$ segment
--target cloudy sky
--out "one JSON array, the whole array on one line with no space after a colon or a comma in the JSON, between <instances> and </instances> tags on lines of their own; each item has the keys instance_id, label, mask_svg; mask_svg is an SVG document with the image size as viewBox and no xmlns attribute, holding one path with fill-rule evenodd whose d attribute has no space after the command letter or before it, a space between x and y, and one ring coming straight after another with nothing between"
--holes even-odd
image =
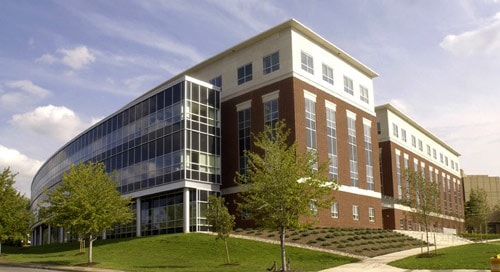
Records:
<instances>
[{"instance_id":1,"label":"cloudy sky","mask_svg":"<svg viewBox=\"0 0 500 272\"><path fill-rule=\"evenodd\" d=\"M290 18L295 18L380 74L374 81L376 104L392 103L416 121L461 153L461 166L466 173L500 176L500 105L500 0L422 0L418 1L390 0L301 1L285 0L201 0L129 1L125 0L81 1L16 0L0 2L0 169L9 166L18 174L15 187L29 196L31 180L41 164L63 144L93 123L115 111L144 92L195 64Z\"/></svg>"}]
</instances>

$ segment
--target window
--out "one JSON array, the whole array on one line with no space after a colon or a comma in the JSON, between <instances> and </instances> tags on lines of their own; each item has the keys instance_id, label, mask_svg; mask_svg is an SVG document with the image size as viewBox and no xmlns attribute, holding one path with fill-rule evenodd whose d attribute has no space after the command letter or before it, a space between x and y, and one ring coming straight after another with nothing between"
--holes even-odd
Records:
<instances>
[{"instance_id":1,"label":"window","mask_svg":"<svg viewBox=\"0 0 500 272\"><path fill-rule=\"evenodd\" d=\"M415 147L416 147L416 138L413 134L411 138L412 138L412 146Z\"/></svg>"},{"instance_id":2,"label":"window","mask_svg":"<svg viewBox=\"0 0 500 272\"><path fill-rule=\"evenodd\" d=\"M218 87L222 87L222 77L220 76L218 76L214 78L209 81L209 83Z\"/></svg>"},{"instance_id":3,"label":"window","mask_svg":"<svg viewBox=\"0 0 500 272\"><path fill-rule=\"evenodd\" d=\"M437 159L437 153L435 148L433 148L433 158L436 159Z\"/></svg>"},{"instance_id":4,"label":"window","mask_svg":"<svg viewBox=\"0 0 500 272\"><path fill-rule=\"evenodd\" d=\"M350 77L344 76L344 91L352 95L354 94L353 89L353 83L352 79L348 78Z\"/></svg>"},{"instance_id":5,"label":"window","mask_svg":"<svg viewBox=\"0 0 500 272\"><path fill-rule=\"evenodd\" d=\"M323 80L333 85L334 83L333 73L333 69L327 65L325 64L322 65L322 70Z\"/></svg>"},{"instance_id":6,"label":"window","mask_svg":"<svg viewBox=\"0 0 500 272\"><path fill-rule=\"evenodd\" d=\"M431 156L431 149L430 145L427 144L426 147L427 151L427 155L430 156Z\"/></svg>"},{"instance_id":7,"label":"window","mask_svg":"<svg viewBox=\"0 0 500 272\"><path fill-rule=\"evenodd\" d=\"M393 134L395 137L399 137L399 129L397 124L393 123L392 125L393 127Z\"/></svg>"},{"instance_id":8,"label":"window","mask_svg":"<svg viewBox=\"0 0 500 272\"><path fill-rule=\"evenodd\" d=\"M397 197L398 199L402 199L402 172L400 160L400 156L399 152L396 152L396 170L397 188Z\"/></svg>"},{"instance_id":9,"label":"window","mask_svg":"<svg viewBox=\"0 0 500 272\"><path fill-rule=\"evenodd\" d=\"M314 74L314 72L313 57L308 54L304 52L301 52L301 68L309 73Z\"/></svg>"},{"instance_id":10,"label":"window","mask_svg":"<svg viewBox=\"0 0 500 272\"><path fill-rule=\"evenodd\" d=\"M327 132L328 152L328 156L330 161L329 168L329 178L334 179L338 179L338 164L337 149L336 126L336 116L335 105L328 105L327 103L326 112Z\"/></svg>"},{"instance_id":11,"label":"window","mask_svg":"<svg viewBox=\"0 0 500 272\"><path fill-rule=\"evenodd\" d=\"M358 172L357 151L356 133L355 120L355 115L354 118L348 114L348 135L349 149L350 171L350 176L351 186L358 187Z\"/></svg>"},{"instance_id":12,"label":"window","mask_svg":"<svg viewBox=\"0 0 500 272\"><path fill-rule=\"evenodd\" d=\"M407 140L407 136L406 131L405 129L401 129L401 133L402 139L405 143Z\"/></svg>"},{"instance_id":13,"label":"window","mask_svg":"<svg viewBox=\"0 0 500 272\"><path fill-rule=\"evenodd\" d=\"M367 88L361 85L360 86L360 100L366 103L369 103L369 93Z\"/></svg>"},{"instance_id":14,"label":"window","mask_svg":"<svg viewBox=\"0 0 500 272\"><path fill-rule=\"evenodd\" d=\"M381 133L381 126L380 122L377 122L377 132L379 136Z\"/></svg>"},{"instance_id":15,"label":"window","mask_svg":"<svg viewBox=\"0 0 500 272\"><path fill-rule=\"evenodd\" d=\"M252 80L252 63L249 63L238 68L237 71L238 81L238 85L240 85L244 83Z\"/></svg>"},{"instance_id":16,"label":"window","mask_svg":"<svg viewBox=\"0 0 500 272\"><path fill-rule=\"evenodd\" d=\"M332 202L331 209L331 217L334 218L339 218L338 202L334 202L333 204Z\"/></svg>"},{"instance_id":17,"label":"window","mask_svg":"<svg viewBox=\"0 0 500 272\"><path fill-rule=\"evenodd\" d=\"M418 142L419 150L422 151L423 151L423 144L422 140L419 139Z\"/></svg>"},{"instance_id":18,"label":"window","mask_svg":"<svg viewBox=\"0 0 500 272\"><path fill-rule=\"evenodd\" d=\"M352 208L353 221L354 220L359 220L359 216L358 207L357 205L353 205Z\"/></svg>"},{"instance_id":19,"label":"window","mask_svg":"<svg viewBox=\"0 0 500 272\"><path fill-rule=\"evenodd\" d=\"M404 219L400 219L400 224L399 222L400 229L404 229Z\"/></svg>"},{"instance_id":20,"label":"window","mask_svg":"<svg viewBox=\"0 0 500 272\"><path fill-rule=\"evenodd\" d=\"M315 101L305 98L305 108L306 130L306 145L307 149L317 150L316 133L316 124L315 105L316 105Z\"/></svg>"},{"instance_id":21,"label":"window","mask_svg":"<svg viewBox=\"0 0 500 272\"><path fill-rule=\"evenodd\" d=\"M250 132L250 108L238 111L238 135L239 139L238 144L239 142L239 170L240 174L246 174L247 158L245 155L245 150L249 150L251 141Z\"/></svg>"},{"instance_id":22,"label":"window","mask_svg":"<svg viewBox=\"0 0 500 272\"><path fill-rule=\"evenodd\" d=\"M314 200L310 200L310 211L315 215L317 215L318 209L317 207L316 200L312 199Z\"/></svg>"},{"instance_id":23,"label":"window","mask_svg":"<svg viewBox=\"0 0 500 272\"><path fill-rule=\"evenodd\" d=\"M374 222L375 220L375 209L373 207L369 207L368 210L369 220L370 222Z\"/></svg>"},{"instance_id":24,"label":"window","mask_svg":"<svg viewBox=\"0 0 500 272\"><path fill-rule=\"evenodd\" d=\"M279 57L279 52L275 52L263 58L263 72L264 74L268 74L277 70L279 70L280 66Z\"/></svg>"},{"instance_id":25,"label":"window","mask_svg":"<svg viewBox=\"0 0 500 272\"><path fill-rule=\"evenodd\" d=\"M366 168L366 175L367 189L370 190L374 191L375 189L374 185L373 168L372 148L371 131L371 127L370 125L365 123L364 126L364 142L365 146Z\"/></svg>"},{"instance_id":26,"label":"window","mask_svg":"<svg viewBox=\"0 0 500 272\"><path fill-rule=\"evenodd\" d=\"M279 118L278 105L278 99L274 99L264 103L264 124L274 129L275 125Z\"/></svg>"}]
</instances>

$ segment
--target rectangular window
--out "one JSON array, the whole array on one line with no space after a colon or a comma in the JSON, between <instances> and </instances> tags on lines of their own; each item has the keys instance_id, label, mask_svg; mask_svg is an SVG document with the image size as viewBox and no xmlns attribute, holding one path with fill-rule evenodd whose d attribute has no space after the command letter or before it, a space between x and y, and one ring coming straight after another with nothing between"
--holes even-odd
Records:
<instances>
[{"instance_id":1,"label":"rectangular window","mask_svg":"<svg viewBox=\"0 0 500 272\"><path fill-rule=\"evenodd\" d=\"M240 85L244 83L252 80L252 63L249 63L238 68L237 71L238 81L238 85Z\"/></svg>"},{"instance_id":2,"label":"rectangular window","mask_svg":"<svg viewBox=\"0 0 500 272\"><path fill-rule=\"evenodd\" d=\"M245 155L245 150L249 150L251 141L250 130L250 126L251 122L250 117L250 109L245 109L238 112L238 121L239 153L239 170L240 174L246 174L247 159Z\"/></svg>"},{"instance_id":3,"label":"rectangular window","mask_svg":"<svg viewBox=\"0 0 500 272\"><path fill-rule=\"evenodd\" d=\"M397 197L398 199L402 199L402 172L400 160L400 154L396 153L396 170L397 188Z\"/></svg>"},{"instance_id":4,"label":"rectangular window","mask_svg":"<svg viewBox=\"0 0 500 272\"><path fill-rule=\"evenodd\" d=\"M422 151L423 151L423 144L422 140L419 139L418 142L419 150Z\"/></svg>"},{"instance_id":5,"label":"rectangular window","mask_svg":"<svg viewBox=\"0 0 500 272\"><path fill-rule=\"evenodd\" d=\"M370 222L374 222L375 220L375 209L373 207L369 207L368 209L369 219Z\"/></svg>"},{"instance_id":6,"label":"rectangular window","mask_svg":"<svg viewBox=\"0 0 500 272\"><path fill-rule=\"evenodd\" d=\"M275 127L275 125L279 118L278 99L274 99L264 103L264 125L273 128Z\"/></svg>"},{"instance_id":7,"label":"rectangular window","mask_svg":"<svg viewBox=\"0 0 500 272\"><path fill-rule=\"evenodd\" d=\"M433 158L436 159L437 159L437 153L435 148L433 148Z\"/></svg>"},{"instance_id":8,"label":"rectangular window","mask_svg":"<svg viewBox=\"0 0 500 272\"><path fill-rule=\"evenodd\" d=\"M336 111L328 106L326 109L327 132L328 150L328 154L330 162L329 167L329 177L332 179L338 179L338 165L337 148L336 125L336 115L335 117Z\"/></svg>"},{"instance_id":9,"label":"rectangular window","mask_svg":"<svg viewBox=\"0 0 500 272\"><path fill-rule=\"evenodd\" d=\"M357 205L353 205L352 208L353 221L354 220L359 220L359 216L358 207Z\"/></svg>"},{"instance_id":10,"label":"rectangular window","mask_svg":"<svg viewBox=\"0 0 500 272\"><path fill-rule=\"evenodd\" d=\"M373 172L372 144L371 133L371 128L368 124L364 124L364 142L365 146L366 168L366 175L367 189L370 190L375 191Z\"/></svg>"},{"instance_id":11,"label":"rectangular window","mask_svg":"<svg viewBox=\"0 0 500 272\"><path fill-rule=\"evenodd\" d=\"M416 138L413 134L411 138L412 140L412 146L415 147L416 147Z\"/></svg>"},{"instance_id":12,"label":"rectangular window","mask_svg":"<svg viewBox=\"0 0 500 272\"><path fill-rule=\"evenodd\" d=\"M314 74L314 72L313 57L310 55L302 51L301 54L301 68L309 73Z\"/></svg>"},{"instance_id":13,"label":"rectangular window","mask_svg":"<svg viewBox=\"0 0 500 272\"><path fill-rule=\"evenodd\" d=\"M318 209L317 207L316 200L312 199L314 200L310 200L310 211L315 215L317 215Z\"/></svg>"},{"instance_id":14,"label":"rectangular window","mask_svg":"<svg viewBox=\"0 0 500 272\"><path fill-rule=\"evenodd\" d=\"M350 77L345 76L343 77L344 79L344 90L345 92L351 94L349 95L353 95L354 94L353 89L353 83L352 79L348 78Z\"/></svg>"},{"instance_id":15,"label":"rectangular window","mask_svg":"<svg viewBox=\"0 0 500 272\"><path fill-rule=\"evenodd\" d=\"M350 176L351 186L358 187L358 172L357 151L356 130L355 123L355 119L349 116L348 117L348 135L349 149L350 171Z\"/></svg>"},{"instance_id":16,"label":"rectangular window","mask_svg":"<svg viewBox=\"0 0 500 272\"><path fill-rule=\"evenodd\" d=\"M331 209L331 217L334 218L339 218L338 202L334 202L333 204L332 202Z\"/></svg>"},{"instance_id":17,"label":"rectangular window","mask_svg":"<svg viewBox=\"0 0 500 272\"><path fill-rule=\"evenodd\" d=\"M393 127L393 134L395 137L399 137L399 129L397 124L393 123L392 125Z\"/></svg>"},{"instance_id":18,"label":"rectangular window","mask_svg":"<svg viewBox=\"0 0 500 272\"><path fill-rule=\"evenodd\" d=\"M369 102L369 92L367 88L361 85L360 86L360 100L368 104Z\"/></svg>"},{"instance_id":19,"label":"rectangular window","mask_svg":"<svg viewBox=\"0 0 500 272\"><path fill-rule=\"evenodd\" d=\"M333 69L327 65L325 64L323 64L322 67L322 74L323 80L333 85L334 83L333 73Z\"/></svg>"},{"instance_id":20,"label":"rectangular window","mask_svg":"<svg viewBox=\"0 0 500 272\"><path fill-rule=\"evenodd\" d=\"M221 88L222 86L222 76L218 76L214 78L209 81L209 83L213 85Z\"/></svg>"},{"instance_id":21,"label":"rectangular window","mask_svg":"<svg viewBox=\"0 0 500 272\"><path fill-rule=\"evenodd\" d=\"M307 149L317 150L316 133L316 122L315 105L316 105L315 101L305 98L305 108L306 130L306 145Z\"/></svg>"},{"instance_id":22,"label":"rectangular window","mask_svg":"<svg viewBox=\"0 0 500 272\"><path fill-rule=\"evenodd\" d=\"M276 52L264 57L263 58L263 72L264 74L268 74L277 70L279 70L280 66L279 57L279 52Z\"/></svg>"},{"instance_id":23,"label":"rectangular window","mask_svg":"<svg viewBox=\"0 0 500 272\"><path fill-rule=\"evenodd\" d=\"M431 156L431 149L430 145L426 145L427 153L428 156Z\"/></svg>"},{"instance_id":24,"label":"rectangular window","mask_svg":"<svg viewBox=\"0 0 500 272\"><path fill-rule=\"evenodd\" d=\"M400 224L399 222L400 229L404 229L404 219L400 219Z\"/></svg>"},{"instance_id":25,"label":"rectangular window","mask_svg":"<svg viewBox=\"0 0 500 272\"><path fill-rule=\"evenodd\" d=\"M405 129L401 129L402 140L405 142L407 141L407 137L406 130Z\"/></svg>"}]
</instances>

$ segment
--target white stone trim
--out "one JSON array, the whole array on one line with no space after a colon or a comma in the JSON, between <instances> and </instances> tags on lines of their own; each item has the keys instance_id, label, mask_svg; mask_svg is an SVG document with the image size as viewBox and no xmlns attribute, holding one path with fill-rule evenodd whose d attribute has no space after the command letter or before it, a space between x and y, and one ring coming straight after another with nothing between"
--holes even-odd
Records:
<instances>
[{"instance_id":1,"label":"white stone trim","mask_svg":"<svg viewBox=\"0 0 500 272\"><path fill-rule=\"evenodd\" d=\"M306 90L304 90L304 98L310 100L314 102L316 102L316 99L317 95L310 92Z\"/></svg>"},{"instance_id":2,"label":"white stone trim","mask_svg":"<svg viewBox=\"0 0 500 272\"><path fill-rule=\"evenodd\" d=\"M279 90L275 90L277 91L274 91L270 93L262 95L262 103L265 103L279 98Z\"/></svg>"},{"instance_id":3,"label":"white stone trim","mask_svg":"<svg viewBox=\"0 0 500 272\"><path fill-rule=\"evenodd\" d=\"M247 101L240 103L235 106L237 112L251 108L251 102L252 102L251 100L247 100Z\"/></svg>"},{"instance_id":4,"label":"white stone trim","mask_svg":"<svg viewBox=\"0 0 500 272\"><path fill-rule=\"evenodd\" d=\"M325 100L325 107L334 111L336 111L336 104L327 100Z\"/></svg>"}]
</instances>

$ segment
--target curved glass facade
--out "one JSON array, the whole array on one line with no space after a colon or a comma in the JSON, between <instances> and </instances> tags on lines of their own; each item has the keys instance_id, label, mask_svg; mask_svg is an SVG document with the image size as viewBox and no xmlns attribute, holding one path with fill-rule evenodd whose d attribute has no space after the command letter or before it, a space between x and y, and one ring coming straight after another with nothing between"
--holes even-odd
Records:
<instances>
[{"instance_id":1,"label":"curved glass facade","mask_svg":"<svg viewBox=\"0 0 500 272\"><path fill-rule=\"evenodd\" d=\"M32 209L36 210L44 195L45 190L52 188L61 181L62 175L73 164L86 161L103 162L108 172L114 172L121 194L131 196L136 199L137 221L133 226L124 226L116 229L116 236L129 236L154 234L143 229L163 226L164 232L178 232L186 229L180 222L189 221L189 230L199 230L206 226L203 212L206 205L206 195L211 192L218 192L221 180L220 157L220 89L210 84L186 76L178 80L156 89L135 100L117 112L96 124L69 142L44 163L34 178L31 188ZM40 240L46 235L35 230L34 235ZM189 215L190 220L184 220L185 215ZM190 207L187 214L184 207Z\"/></svg>"}]
</instances>

